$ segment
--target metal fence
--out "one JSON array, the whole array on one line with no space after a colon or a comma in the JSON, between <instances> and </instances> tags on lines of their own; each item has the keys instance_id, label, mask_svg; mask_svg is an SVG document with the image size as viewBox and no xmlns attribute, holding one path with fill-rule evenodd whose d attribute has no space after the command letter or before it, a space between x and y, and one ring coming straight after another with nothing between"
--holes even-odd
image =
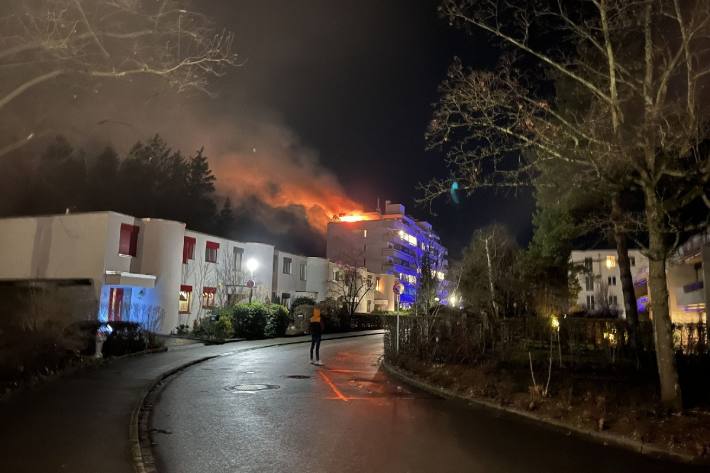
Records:
<instances>
[{"instance_id":1,"label":"metal fence","mask_svg":"<svg viewBox=\"0 0 710 473\"><path fill-rule=\"evenodd\" d=\"M385 356L391 359L395 357L414 357L422 361L441 363L472 363L492 357L500 361L527 363L530 356L536 359L551 357L561 365L569 367L583 367L626 364L655 366L653 328L651 322L643 322L639 325L636 340L637 349L633 349L634 341L627 321L614 319L568 318L535 318L527 317L503 319L494 324L479 316L444 316L434 317L412 316L384 316L383 325L386 330L385 343ZM678 353L687 356L708 354L708 333L705 324L687 324L674 326L674 339Z\"/></svg>"}]
</instances>

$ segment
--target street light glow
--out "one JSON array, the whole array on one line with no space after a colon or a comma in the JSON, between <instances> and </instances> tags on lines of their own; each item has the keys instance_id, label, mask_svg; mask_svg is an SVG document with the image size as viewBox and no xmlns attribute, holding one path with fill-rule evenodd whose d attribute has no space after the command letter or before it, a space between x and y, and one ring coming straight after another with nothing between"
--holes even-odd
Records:
<instances>
[{"instance_id":1,"label":"street light glow","mask_svg":"<svg viewBox=\"0 0 710 473\"><path fill-rule=\"evenodd\" d=\"M246 263L246 266L248 270L252 273L259 267L259 261L254 258L249 258Z\"/></svg>"}]
</instances>

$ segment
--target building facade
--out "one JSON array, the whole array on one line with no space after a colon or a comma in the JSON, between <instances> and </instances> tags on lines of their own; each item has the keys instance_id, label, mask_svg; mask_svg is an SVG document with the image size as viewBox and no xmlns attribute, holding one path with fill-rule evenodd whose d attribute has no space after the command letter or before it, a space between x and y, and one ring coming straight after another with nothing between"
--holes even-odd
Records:
<instances>
[{"instance_id":1,"label":"building facade","mask_svg":"<svg viewBox=\"0 0 710 473\"><path fill-rule=\"evenodd\" d=\"M710 299L710 290L704 282L710 275L710 233L706 232L691 238L667 260L666 273L669 295L669 307L671 318L674 323L707 322L707 304ZM591 312L600 311L607 308L618 312L621 317L625 317L623 298L618 266L618 256L615 250L572 251L571 261L585 270L578 273L578 282L581 288L577 301L577 306ZM637 305L640 312L648 312L652 307L648 291L648 260L639 250L630 250L631 269Z\"/></svg>"},{"instance_id":2,"label":"building facade","mask_svg":"<svg viewBox=\"0 0 710 473\"><path fill-rule=\"evenodd\" d=\"M40 281L45 285L67 288L73 285L91 286L97 306L93 317L106 322L119 320L137 322L152 331L165 334L173 332L180 326L192 327L195 321L211 312L214 307L251 300L263 302L276 301L288 306L295 297L309 296L320 302L333 295L333 264L323 258L309 257L283 252L268 244L235 241L186 229L183 223L161 219L139 218L113 212L89 213L0 219L0 283L20 285ZM363 309L376 309L374 288L371 302L363 305ZM383 303L384 310L393 310L394 302L389 305Z\"/></svg>"},{"instance_id":3,"label":"building facade","mask_svg":"<svg viewBox=\"0 0 710 473\"><path fill-rule=\"evenodd\" d=\"M577 281L580 288L576 304L578 308L591 312L609 311L618 313L620 317L625 318L624 300L618 264L618 256L616 250L608 249L593 250L571 251L571 263L582 270L577 272ZM635 282L642 277L647 266L647 259L639 250L630 250L629 254L632 276Z\"/></svg>"},{"instance_id":4,"label":"building facade","mask_svg":"<svg viewBox=\"0 0 710 473\"><path fill-rule=\"evenodd\" d=\"M373 273L391 275L396 279L388 290L393 291L395 283L401 284L402 289L399 298L399 305L403 308L411 307L416 300L417 282L421 275L421 269L424 258L428 258L431 269L436 280L440 282L437 296L442 300L446 300L447 294L445 277L448 271L448 252L428 222L416 220L407 215L403 205L386 201L384 210L354 215L344 215L330 222L327 229L327 256L329 260L352 266L363 267Z\"/></svg>"}]
</instances>

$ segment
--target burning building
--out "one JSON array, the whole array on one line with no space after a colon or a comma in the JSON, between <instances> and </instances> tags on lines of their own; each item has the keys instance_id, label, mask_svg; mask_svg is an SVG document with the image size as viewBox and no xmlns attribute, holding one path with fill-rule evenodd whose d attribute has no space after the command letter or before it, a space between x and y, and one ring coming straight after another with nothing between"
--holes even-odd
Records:
<instances>
[{"instance_id":1,"label":"burning building","mask_svg":"<svg viewBox=\"0 0 710 473\"><path fill-rule=\"evenodd\" d=\"M387 290L400 292L399 301L401 308L410 308L415 302L419 279L421 275L423 258L428 257L431 270L435 280L439 281L437 293L440 300L446 300L447 293L445 280L448 269L448 252L428 222L416 220L406 214L404 205L386 201L384 210L338 215L327 226L327 256L329 260L358 267L365 267L370 272L394 275L398 281L397 288L391 288Z\"/></svg>"}]
</instances>

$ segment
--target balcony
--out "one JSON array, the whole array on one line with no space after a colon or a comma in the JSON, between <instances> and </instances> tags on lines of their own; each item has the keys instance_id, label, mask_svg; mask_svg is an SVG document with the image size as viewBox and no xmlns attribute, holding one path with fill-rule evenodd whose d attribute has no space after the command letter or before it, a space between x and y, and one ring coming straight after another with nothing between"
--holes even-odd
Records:
<instances>
[{"instance_id":1,"label":"balcony","mask_svg":"<svg viewBox=\"0 0 710 473\"><path fill-rule=\"evenodd\" d=\"M704 285L703 281L697 281L683 286L676 289L677 304L683 306L705 303Z\"/></svg>"}]
</instances>

